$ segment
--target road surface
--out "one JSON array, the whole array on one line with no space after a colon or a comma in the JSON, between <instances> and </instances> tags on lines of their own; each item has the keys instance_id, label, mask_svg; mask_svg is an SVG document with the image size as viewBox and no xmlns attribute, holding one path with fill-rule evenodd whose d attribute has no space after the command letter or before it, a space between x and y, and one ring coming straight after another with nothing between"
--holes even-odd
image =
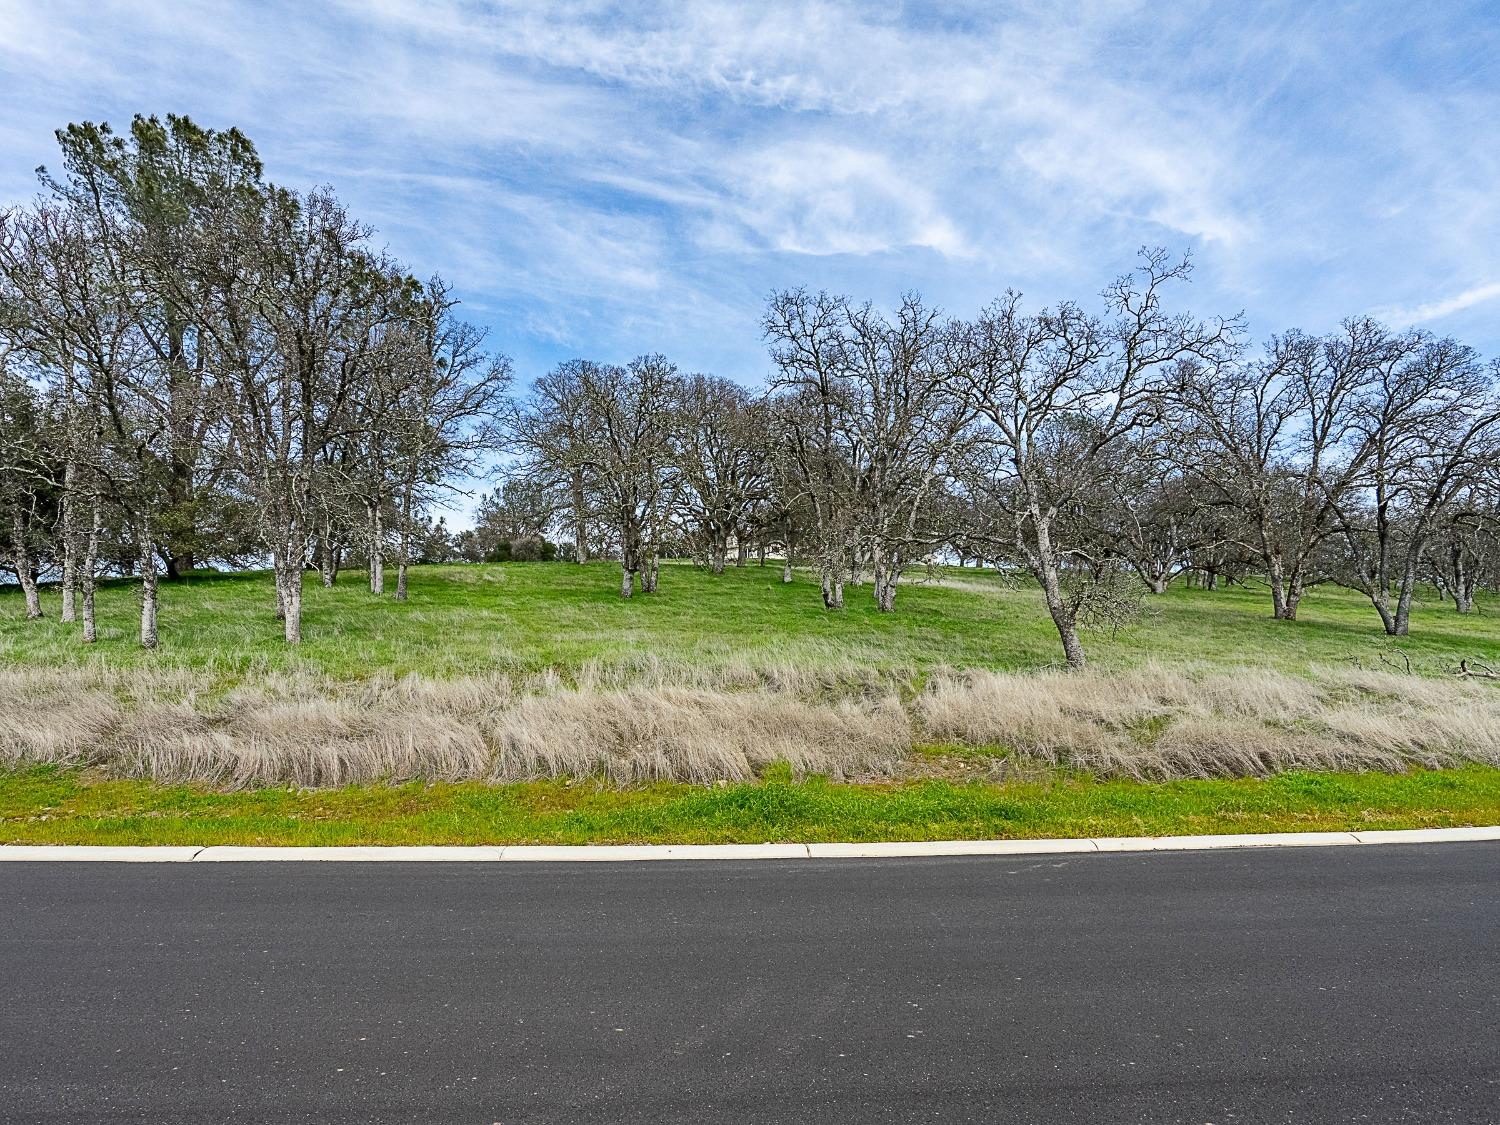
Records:
<instances>
[{"instance_id":1,"label":"road surface","mask_svg":"<svg viewBox=\"0 0 1500 1125\"><path fill-rule=\"evenodd\" d=\"M541 864L0 864L0 1120L7 1122L295 1122L654 1123L1097 1122L1480 1122L1500 1120L1500 844L1471 844L1262 851L751 863Z\"/></svg>"}]
</instances>

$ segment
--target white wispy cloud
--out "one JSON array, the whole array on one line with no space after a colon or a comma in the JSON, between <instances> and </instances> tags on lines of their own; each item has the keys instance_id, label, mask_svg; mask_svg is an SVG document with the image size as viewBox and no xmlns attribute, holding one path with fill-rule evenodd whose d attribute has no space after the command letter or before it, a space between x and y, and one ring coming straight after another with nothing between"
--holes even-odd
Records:
<instances>
[{"instance_id":1,"label":"white wispy cloud","mask_svg":"<svg viewBox=\"0 0 1500 1125\"><path fill-rule=\"evenodd\" d=\"M1247 308L1257 329L1320 328L1367 307L1413 323L1448 318L1493 351L1500 331L1476 312L1496 295L1490 282L1446 298L1454 280L1500 278L1500 126L1500 15L1478 2L1436 12L1385 6L1091 0L927 7L848 0L699 0L681 5L595 0L352 0L325 6L285 0L251 3L0 0L0 198L29 194L33 165L53 158L50 130L68 121L177 110L213 125L240 124L259 145L272 177L298 186L329 182L419 271L445 271L528 372L572 351L615 356L655 348L753 380L765 366L755 320L769 288L806 282L885 300L913 286L959 312L1014 284L1047 299L1090 296L1146 242L1197 251L1192 303L1206 313Z\"/></svg>"},{"instance_id":2,"label":"white wispy cloud","mask_svg":"<svg viewBox=\"0 0 1500 1125\"><path fill-rule=\"evenodd\" d=\"M1373 315L1396 325L1415 325L1443 319L1451 315L1500 298L1500 282L1492 282L1473 286L1450 296L1412 306L1388 306L1379 310Z\"/></svg>"}]
</instances>

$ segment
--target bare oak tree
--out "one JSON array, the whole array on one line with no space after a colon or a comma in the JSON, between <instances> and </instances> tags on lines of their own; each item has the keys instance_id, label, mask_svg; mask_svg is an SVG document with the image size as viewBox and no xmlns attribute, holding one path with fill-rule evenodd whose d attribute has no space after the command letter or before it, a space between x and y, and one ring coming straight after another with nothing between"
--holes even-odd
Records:
<instances>
[{"instance_id":1,"label":"bare oak tree","mask_svg":"<svg viewBox=\"0 0 1500 1125\"><path fill-rule=\"evenodd\" d=\"M1143 252L1140 269L1117 280L1105 291L1106 319L1096 319L1070 303L1035 314L1023 313L1019 294L1012 292L986 309L965 335L956 362L982 426L971 447L965 483L982 518L980 533L995 549L1022 563L1039 583L1070 667L1083 667L1085 656L1079 633L1080 617L1103 615L1096 593L1110 584L1089 580L1068 585L1067 565L1084 548L1064 535L1071 510L1097 489L1103 476L1115 470L1128 445L1127 439L1159 416L1166 373L1186 361L1216 359L1233 341L1235 321L1204 322L1166 311L1162 291L1190 275L1188 261L1172 262L1162 250Z\"/></svg>"}]
</instances>

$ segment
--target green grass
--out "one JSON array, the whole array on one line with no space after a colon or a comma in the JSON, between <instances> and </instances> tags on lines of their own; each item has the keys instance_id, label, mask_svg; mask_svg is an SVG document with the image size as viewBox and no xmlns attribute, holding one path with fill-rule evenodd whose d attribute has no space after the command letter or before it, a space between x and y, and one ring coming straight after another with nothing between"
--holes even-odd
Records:
<instances>
[{"instance_id":1,"label":"green grass","mask_svg":"<svg viewBox=\"0 0 1500 1125\"><path fill-rule=\"evenodd\" d=\"M1153 784L1062 778L1043 783L994 784L935 781L873 786L837 785L816 779L795 783L775 774L761 783L708 788L669 784L619 790L557 781L491 786L471 783L364 787L319 791L268 789L226 793L133 781L96 781L74 771L41 768L0 775L0 842L43 844L252 844L273 845L740 842L1117 836L1434 827L1500 823L1500 769L1475 768L1402 774L1283 774L1267 780L1187 781Z\"/></svg>"},{"instance_id":2,"label":"green grass","mask_svg":"<svg viewBox=\"0 0 1500 1125\"><path fill-rule=\"evenodd\" d=\"M1057 663L1058 640L1035 589L1010 587L980 571L945 571L943 584L912 581L902 588L894 616L876 613L867 587L852 589L843 612L825 612L809 575L783 586L778 567L732 569L719 577L682 565L664 566L659 594L620 600L617 573L611 565L506 564L415 568L408 604L369 595L360 573L346 573L332 591L310 576L305 591L304 644L291 650L280 641L269 574L203 576L163 585L160 650L145 654L134 642L137 588L131 581L105 582L99 593L100 642L89 649L78 643L75 629L57 622L58 594L45 592L46 621L26 622L14 587L0 593L0 659L45 666L98 660L112 666L167 665L208 670L230 681L270 670L314 669L340 679L415 672L439 677L488 671L523 672L659 660L707 668L738 662L849 666L916 676L937 665L1023 671ZM1356 659L1376 667L1390 647L1367 600L1346 591L1321 586L1306 597L1299 622L1273 621L1264 589L1192 590L1180 587L1148 601L1144 619L1114 636L1086 636L1090 659L1101 668L1123 668L1150 660L1226 667L1250 664L1298 674ZM1461 617L1431 594L1413 612L1412 635L1398 642L1421 672L1439 672L1461 659L1500 661L1500 620L1487 611Z\"/></svg>"},{"instance_id":3,"label":"green grass","mask_svg":"<svg viewBox=\"0 0 1500 1125\"><path fill-rule=\"evenodd\" d=\"M887 675L914 686L935 666L1027 670L1058 663L1059 644L1036 591L975 571L944 571L942 582L913 581L902 588L894 616L876 613L867 588L852 589L844 612L825 613L809 575L783 586L778 567L732 569L720 577L681 564L664 567L659 594L622 602L611 565L508 564L416 568L408 604L371 596L355 572L327 591L309 576L302 647L281 643L268 574L203 575L163 587L160 650L147 654L134 643L137 586L128 580L104 583L99 593L100 643L87 649L57 619L58 593L45 591L46 620L25 622L18 591L0 591L0 659L37 667L96 664L118 669L183 668L208 673L220 688L276 671L314 671L341 682L383 675L559 672L566 678L592 665L625 669L656 662L697 671L776 665ZM1397 775L1285 774L1266 780L1187 781L1153 784L1059 776L1043 782L967 782L960 776L1000 751L927 745L912 756L930 766L931 780L841 786L815 778L795 783L774 768L759 783L706 788L669 783L612 789L586 781L379 785L316 792L269 788L230 792L102 778L76 770L37 768L0 772L0 842L260 844L803 841L1119 835L1435 826L1500 822L1500 771L1481 767ZM1299 622L1274 621L1264 589L1174 590L1149 602L1141 622L1116 634L1085 638L1095 667L1118 671L1152 661L1222 670L1250 665L1303 676L1355 661L1373 667L1402 664L1366 600L1327 586L1307 595ZM1500 664L1500 623L1489 611L1461 617L1431 594L1413 612L1412 635L1396 644L1421 674L1439 675L1464 658ZM1159 733L1148 721L1131 734L1146 744Z\"/></svg>"}]
</instances>

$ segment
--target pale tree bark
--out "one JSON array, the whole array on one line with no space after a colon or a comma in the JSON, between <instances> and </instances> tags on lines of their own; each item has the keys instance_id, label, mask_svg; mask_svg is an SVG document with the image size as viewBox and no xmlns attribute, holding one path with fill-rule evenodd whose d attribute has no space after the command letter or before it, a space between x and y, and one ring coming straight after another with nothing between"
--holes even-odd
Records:
<instances>
[{"instance_id":1,"label":"pale tree bark","mask_svg":"<svg viewBox=\"0 0 1500 1125\"><path fill-rule=\"evenodd\" d=\"M900 572L899 560L890 557L882 545L877 542L872 552L872 572L875 603L879 612L894 612L897 586Z\"/></svg>"},{"instance_id":2,"label":"pale tree bark","mask_svg":"<svg viewBox=\"0 0 1500 1125\"><path fill-rule=\"evenodd\" d=\"M282 566L278 568L277 581L280 602L284 608L284 640L291 645L300 643L301 635L302 569L300 562L294 561L289 562L284 559Z\"/></svg>"},{"instance_id":3,"label":"pale tree bark","mask_svg":"<svg viewBox=\"0 0 1500 1125\"><path fill-rule=\"evenodd\" d=\"M20 504L15 502L12 506L12 534L13 566L25 598L26 615L27 619L38 619L43 616L33 564L27 542L27 530L24 516Z\"/></svg>"},{"instance_id":4,"label":"pale tree bark","mask_svg":"<svg viewBox=\"0 0 1500 1125\"><path fill-rule=\"evenodd\" d=\"M384 591L384 568L383 547L384 533L382 513L378 502L367 507L369 537L368 562L369 588L372 594L381 595Z\"/></svg>"},{"instance_id":5,"label":"pale tree bark","mask_svg":"<svg viewBox=\"0 0 1500 1125\"><path fill-rule=\"evenodd\" d=\"M1408 555L1404 569L1393 622L1394 631L1392 635L1405 636L1409 634L1410 611L1416 584L1417 556L1413 553Z\"/></svg>"},{"instance_id":6,"label":"pale tree bark","mask_svg":"<svg viewBox=\"0 0 1500 1125\"><path fill-rule=\"evenodd\" d=\"M1042 583L1047 606L1062 643L1067 664L1071 668L1080 669L1086 666L1086 658L1076 624L1072 618L1072 614L1061 593L1057 576L1055 572L1047 574Z\"/></svg>"},{"instance_id":7,"label":"pale tree bark","mask_svg":"<svg viewBox=\"0 0 1500 1125\"><path fill-rule=\"evenodd\" d=\"M282 623L283 638L287 644L299 644L301 639L302 588L308 543L302 520L297 514L278 513L275 524L279 529L273 537L273 574L279 619Z\"/></svg>"},{"instance_id":8,"label":"pale tree bark","mask_svg":"<svg viewBox=\"0 0 1500 1125\"><path fill-rule=\"evenodd\" d=\"M823 558L820 565L820 582L823 601L826 609L842 609L844 604L844 576L841 568L830 559Z\"/></svg>"},{"instance_id":9,"label":"pale tree bark","mask_svg":"<svg viewBox=\"0 0 1500 1125\"><path fill-rule=\"evenodd\" d=\"M1461 615L1466 615L1472 612L1476 583L1476 575L1468 568L1462 547L1457 545L1451 548L1450 555L1454 581L1450 584L1449 593L1454 602L1456 612Z\"/></svg>"},{"instance_id":10,"label":"pale tree bark","mask_svg":"<svg viewBox=\"0 0 1500 1125\"><path fill-rule=\"evenodd\" d=\"M333 539L331 514L325 510L323 514L318 551L318 560L321 582L324 588L331 588L336 584L338 568L337 551Z\"/></svg>"},{"instance_id":11,"label":"pale tree bark","mask_svg":"<svg viewBox=\"0 0 1500 1125\"><path fill-rule=\"evenodd\" d=\"M102 528L102 512L96 495L91 500L91 524L85 547L80 573L82 612L82 641L86 644L96 643L97 638L95 607L95 577L99 544Z\"/></svg>"},{"instance_id":12,"label":"pale tree bark","mask_svg":"<svg viewBox=\"0 0 1500 1125\"><path fill-rule=\"evenodd\" d=\"M139 518L137 532L139 543L138 565L141 578L141 606L139 639L141 647L154 650L158 644L158 575L155 543L148 518Z\"/></svg>"},{"instance_id":13,"label":"pale tree bark","mask_svg":"<svg viewBox=\"0 0 1500 1125\"><path fill-rule=\"evenodd\" d=\"M1035 541L1034 550L1022 540L1018 529L1018 547L1029 559L1033 573L1043 590L1045 602L1062 644L1066 661L1070 668L1080 669L1086 666L1086 658L1079 633L1074 607L1064 595L1057 559L1051 536L1051 517L1033 504L1031 515Z\"/></svg>"},{"instance_id":14,"label":"pale tree bark","mask_svg":"<svg viewBox=\"0 0 1500 1125\"><path fill-rule=\"evenodd\" d=\"M576 562L581 565L589 561L589 546L587 530L584 474L582 467L575 467L571 470L570 479L574 519L574 527Z\"/></svg>"},{"instance_id":15,"label":"pale tree bark","mask_svg":"<svg viewBox=\"0 0 1500 1125\"><path fill-rule=\"evenodd\" d=\"M1289 569L1280 554L1274 552L1268 556L1268 579L1270 584L1273 604L1273 619L1295 621L1299 605L1305 592L1305 587L1300 562L1296 563Z\"/></svg>"}]
</instances>

